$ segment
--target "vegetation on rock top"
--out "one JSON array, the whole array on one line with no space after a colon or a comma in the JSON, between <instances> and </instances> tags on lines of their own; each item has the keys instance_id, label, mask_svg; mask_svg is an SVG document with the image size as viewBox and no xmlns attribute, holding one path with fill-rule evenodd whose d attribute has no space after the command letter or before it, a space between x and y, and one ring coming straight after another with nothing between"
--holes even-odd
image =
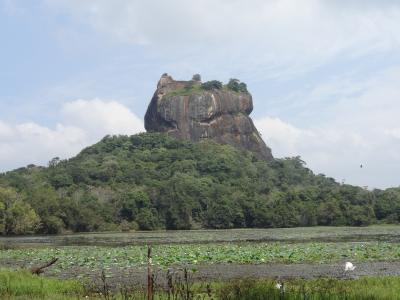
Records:
<instances>
[{"instance_id":1,"label":"vegetation on rock top","mask_svg":"<svg viewBox=\"0 0 400 300\"><path fill-rule=\"evenodd\" d=\"M245 83L237 79L230 79L228 83L225 85L220 81L216 80L206 81L208 82L201 83L197 81L188 81L185 87L168 92L166 96L168 97L175 96L185 96L193 94L200 93L204 91L221 90L229 91L237 93L248 93L247 86Z\"/></svg>"}]
</instances>

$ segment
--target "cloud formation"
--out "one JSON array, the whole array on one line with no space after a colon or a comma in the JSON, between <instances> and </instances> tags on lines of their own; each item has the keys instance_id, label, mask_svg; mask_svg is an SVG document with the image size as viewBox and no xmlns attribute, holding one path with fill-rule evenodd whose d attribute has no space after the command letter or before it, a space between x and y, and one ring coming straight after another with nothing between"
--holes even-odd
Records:
<instances>
[{"instance_id":1,"label":"cloud formation","mask_svg":"<svg viewBox=\"0 0 400 300\"><path fill-rule=\"evenodd\" d=\"M323 173L340 181L344 179L348 183L372 187L400 186L398 175L400 163L400 128L397 117L400 111L400 90L398 86L398 78L400 78L400 67L390 69L375 76L373 80L349 83L347 78L337 79L317 87L306 95L310 103L315 106L317 102L331 101L332 97L337 100L329 105L329 110L325 112L323 120L306 127L297 126L284 121L277 117L267 117L256 120L256 125L272 148L275 156L280 157L300 155L315 172ZM317 118L321 111L308 112L307 118Z\"/></svg>"},{"instance_id":2,"label":"cloud formation","mask_svg":"<svg viewBox=\"0 0 400 300\"><path fill-rule=\"evenodd\" d=\"M10 37L20 37L20 44L9 38L9 53L2 62L9 74L16 74L14 79L5 78L1 90L13 98L1 98L0 104L3 115L0 119L0 169L8 169L30 163L45 163L53 156L69 157L108 133L132 133L142 130L142 122L135 116L143 114L156 82L161 73L168 72L176 78L188 78L195 73L201 73L205 80L217 79L225 81L234 76L246 82L254 97L256 123L276 157L301 155L313 170L350 183L373 187L399 186L400 165L399 85L400 71L400 2L395 0L359 0L339 1L317 0L205 0L201 1L165 0L142 1L138 0L42 0L40 5L14 0L4 2L6 16L3 31L18 25L8 33ZM41 48L16 55L23 45L32 41ZM55 112L55 107L68 99L96 99L118 99L119 102L100 100L75 100ZM15 99L25 99L11 106ZM40 119L43 123L25 121ZM28 80L32 88L28 89L25 84ZM38 64L30 65L21 59ZM53 126L42 125L52 123L60 123ZM12 122L4 120L25 120Z\"/></svg>"},{"instance_id":3,"label":"cloud formation","mask_svg":"<svg viewBox=\"0 0 400 300\"><path fill-rule=\"evenodd\" d=\"M0 121L0 171L4 171L34 163L40 165L45 165L52 157L68 158L76 154L85 147L98 141L104 136L108 134L134 134L144 130L142 121L126 107L115 101L109 101L97 99L91 100L81 100L83 99L65 103L60 111L62 121L53 128L49 128L32 122L23 123L14 125L5 123Z\"/></svg>"},{"instance_id":4,"label":"cloud formation","mask_svg":"<svg viewBox=\"0 0 400 300\"><path fill-rule=\"evenodd\" d=\"M84 100L80 99L72 102L66 103L61 110L65 120L69 123L84 129L93 136L97 136L105 134L132 134L144 130L143 121L140 119L132 112L128 108L116 101L104 101L99 99L89 100Z\"/></svg>"},{"instance_id":5,"label":"cloud formation","mask_svg":"<svg viewBox=\"0 0 400 300\"><path fill-rule=\"evenodd\" d=\"M245 66L260 75L278 76L282 73L299 72L321 65L333 58L344 54L355 57L369 53L391 51L400 47L400 33L397 29L400 25L400 7L396 1L361 1L349 1L337 3L332 1L314 0L295 1L289 0L271 1L259 0L244 1L214 0L194 1L176 0L164 1L116 0L112 1L104 0L89 1L71 0L50 1L46 2L53 10L71 15L79 22L120 41L156 49L173 56L174 54L194 63L193 56L213 66L214 61L223 61L239 66Z\"/></svg>"},{"instance_id":6,"label":"cloud formation","mask_svg":"<svg viewBox=\"0 0 400 300\"><path fill-rule=\"evenodd\" d=\"M391 186L399 186L398 176L400 161L398 150L400 146L400 138L396 134L374 131L370 132L366 131L357 133L349 131L344 128L336 128L306 129L298 128L277 118L267 117L256 121L256 125L272 149L275 157L290 157L299 155L315 173L322 173L329 177L334 177L337 181L373 188L383 188Z\"/></svg>"}]
</instances>

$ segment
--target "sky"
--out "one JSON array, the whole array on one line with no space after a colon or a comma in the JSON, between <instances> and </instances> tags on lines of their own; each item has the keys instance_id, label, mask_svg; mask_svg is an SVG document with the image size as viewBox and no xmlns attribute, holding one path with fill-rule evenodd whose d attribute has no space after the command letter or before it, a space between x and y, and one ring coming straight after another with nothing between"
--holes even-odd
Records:
<instances>
[{"instance_id":1,"label":"sky","mask_svg":"<svg viewBox=\"0 0 400 300\"><path fill-rule=\"evenodd\" d=\"M362 0L334 1L324 0L210 0L193 1L181 0L35 0L0 0L0 173L30 164L45 165L53 157L70 158L108 134L133 134L144 131L143 117L161 74L168 73L175 79L188 80L196 73L201 73L203 81L215 79L226 82L232 77L246 82L253 97L254 109L251 115L264 140L277 158L300 156L316 174L321 173L338 181L370 188L385 188L400 185L400 1L378 1Z\"/></svg>"}]
</instances>

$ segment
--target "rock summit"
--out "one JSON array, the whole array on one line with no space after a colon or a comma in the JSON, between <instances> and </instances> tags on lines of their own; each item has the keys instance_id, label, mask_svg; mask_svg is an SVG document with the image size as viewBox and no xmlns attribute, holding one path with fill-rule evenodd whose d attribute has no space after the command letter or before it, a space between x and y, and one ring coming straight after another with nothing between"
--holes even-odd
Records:
<instances>
[{"instance_id":1,"label":"rock summit","mask_svg":"<svg viewBox=\"0 0 400 300\"><path fill-rule=\"evenodd\" d=\"M198 141L202 139L211 139L218 143L231 145L239 149L251 151L260 159L273 160L271 150L264 142L249 116L253 109L252 97L245 84L235 79L231 79L227 86L218 81L211 81L203 83L199 74L194 75L192 80L186 81L177 81L167 74L163 74L158 82L156 90L145 114L145 127L147 131L165 132L169 135L179 139L185 139L193 141Z\"/></svg>"}]
</instances>

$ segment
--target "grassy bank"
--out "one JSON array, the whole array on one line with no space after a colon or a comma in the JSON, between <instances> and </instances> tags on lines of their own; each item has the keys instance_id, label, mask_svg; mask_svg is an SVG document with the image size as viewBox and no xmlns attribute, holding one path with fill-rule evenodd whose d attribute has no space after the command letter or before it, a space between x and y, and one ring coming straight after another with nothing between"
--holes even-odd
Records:
<instances>
[{"instance_id":1,"label":"grassy bank","mask_svg":"<svg viewBox=\"0 0 400 300\"><path fill-rule=\"evenodd\" d=\"M298 280L282 282L283 284L281 288L277 288L277 281L272 281L268 280L262 281L247 280L239 281L224 285L218 290L218 299L225 300L260 300L269 299L302 300L306 299L311 300L340 300L344 299L349 300L393 300L400 299L400 278L396 277L385 277L379 278L365 277L355 280L339 280L329 279L303 280Z\"/></svg>"},{"instance_id":2,"label":"grassy bank","mask_svg":"<svg viewBox=\"0 0 400 300\"><path fill-rule=\"evenodd\" d=\"M63 300L76 299L80 297L84 297L84 288L82 284L77 281L71 280L61 280L35 276L26 271L18 271L0 270L0 299L26 299Z\"/></svg>"},{"instance_id":3,"label":"grassy bank","mask_svg":"<svg viewBox=\"0 0 400 300\"><path fill-rule=\"evenodd\" d=\"M355 299L368 300L374 299L379 300L400 299L400 277L386 277L378 278L366 277L353 280L316 279L312 280L293 280L281 282L282 287L278 289L276 280L240 280L229 283L215 283L210 286L199 284L186 284L181 281L174 281L172 285L163 287L158 287L155 292L155 299L188 299L252 300L275 299L298 300L302 299L317 300L335 300L344 299L351 300ZM70 280L62 280L36 276L24 271L18 271L0 270L0 299L27 299L56 300L89 299L112 299L116 300L139 299L147 299L143 288L125 286L112 290L104 289L103 284L89 289L81 282Z\"/></svg>"}]
</instances>

